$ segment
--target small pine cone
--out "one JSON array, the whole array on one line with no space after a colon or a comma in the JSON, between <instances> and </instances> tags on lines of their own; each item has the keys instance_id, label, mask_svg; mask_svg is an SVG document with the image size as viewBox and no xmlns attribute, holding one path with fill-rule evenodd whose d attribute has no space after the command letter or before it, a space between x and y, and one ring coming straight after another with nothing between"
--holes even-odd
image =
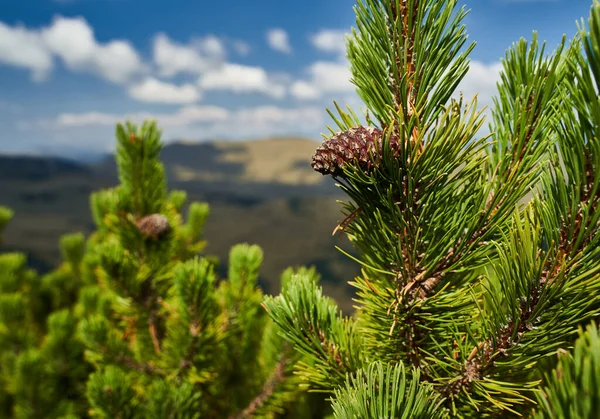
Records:
<instances>
[{"instance_id":1,"label":"small pine cone","mask_svg":"<svg viewBox=\"0 0 600 419\"><path fill-rule=\"evenodd\" d=\"M368 126L358 126L337 134L322 143L313 156L311 165L314 170L325 175L339 176L343 175L343 167L348 164L354 165L362 170L366 173L370 173L378 163L371 158L380 154L382 139L382 131L374 127ZM397 149L397 141L394 137L390 137L390 145L393 150Z\"/></svg>"},{"instance_id":2,"label":"small pine cone","mask_svg":"<svg viewBox=\"0 0 600 419\"><path fill-rule=\"evenodd\" d=\"M158 214L152 214L142 218L136 222L136 225L141 234L146 237L151 237L156 239L165 235L170 231L170 226L168 220L164 215Z\"/></svg>"}]
</instances>

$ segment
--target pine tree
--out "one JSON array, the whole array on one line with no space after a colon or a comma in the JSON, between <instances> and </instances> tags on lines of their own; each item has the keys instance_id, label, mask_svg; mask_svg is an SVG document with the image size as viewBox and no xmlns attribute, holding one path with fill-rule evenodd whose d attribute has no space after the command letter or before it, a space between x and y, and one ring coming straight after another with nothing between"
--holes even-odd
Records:
<instances>
[{"instance_id":1,"label":"pine tree","mask_svg":"<svg viewBox=\"0 0 600 419\"><path fill-rule=\"evenodd\" d=\"M295 356L271 330L274 326L269 322L260 306L262 298L257 282L263 255L259 246L235 245L230 252L228 280L219 282L215 272L215 260L196 257L205 247L200 235L208 213L207 204L193 203L188 208L187 222L183 225L179 212L185 202L185 193L177 191L168 195L163 165L159 162L160 132L154 123L146 123L139 129L132 124L117 127L117 163L121 184L116 188L92 195L92 209L98 230L91 239L87 270L95 279L87 281L99 285L86 291L79 307L84 314L78 332L86 347L86 358L96 367L87 384L87 396L95 417L120 418L156 418L245 417L251 414L267 417L286 409L288 400L295 398L297 389L288 383ZM95 295L106 297L109 303L98 308Z\"/></svg>"},{"instance_id":2,"label":"pine tree","mask_svg":"<svg viewBox=\"0 0 600 419\"><path fill-rule=\"evenodd\" d=\"M40 277L36 272L28 268L26 255L21 253L6 253L0 255L0 418L37 418L41 417L71 419L85 414L87 404L84 399L85 383L92 366L83 359L83 345L75 339L77 321L70 309L77 299L77 288L72 271L79 262L83 251L84 239L82 234L70 234L62 237L60 245L65 261L56 271ZM9 209L0 206L0 233L14 215Z\"/></svg>"},{"instance_id":3,"label":"pine tree","mask_svg":"<svg viewBox=\"0 0 600 419\"><path fill-rule=\"evenodd\" d=\"M475 44L468 44L463 20L468 12L453 0L358 0L356 28L346 43L355 88L367 107L364 125L351 108L330 113L339 130L332 129L314 155L312 165L317 172L333 177L349 199L343 203L344 220L335 228L346 234L358 252L363 274L350 283L356 288L356 314L347 318L310 278L298 274L278 297L266 297L265 307L288 341L313 363L297 370L307 387L330 394L335 418L549 417L590 418L598 416L597 318L600 306L600 2L594 0L587 28L583 21L575 38L547 55L535 32L530 42L521 38L506 53L489 126L490 135L479 135L485 117L476 100L452 96L469 69L468 56Z\"/></svg>"},{"instance_id":4,"label":"pine tree","mask_svg":"<svg viewBox=\"0 0 600 419\"><path fill-rule=\"evenodd\" d=\"M161 133L155 122L149 121L138 127L130 123L117 125L117 161L120 183L117 187L93 193L90 200L96 231L87 239L81 234L66 235L60 240L63 262L55 271L40 277L27 267L23 254L0 255L0 417L66 419L81 417L114 418L233 418L324 417L329 407L321 396L306 395L292 371L304 359L279 336L279 331L261 306L263 295L258 286L259 271L263 260L262 250L257 245L239 244L230 249L228 279L217 278L217 259L201 255L205 247L202 231L209 212L208 204L195 202L189 204L185 222L181 213L188 199L184 191L167 191L164 167L160 161ZM317 283L319 279L315 269L299 268L286 270L281 276L284 290L293 275L300 274ZM0 228L7 224L13 214L7 209L0 209Z\"/></svg>"}]
</instances>

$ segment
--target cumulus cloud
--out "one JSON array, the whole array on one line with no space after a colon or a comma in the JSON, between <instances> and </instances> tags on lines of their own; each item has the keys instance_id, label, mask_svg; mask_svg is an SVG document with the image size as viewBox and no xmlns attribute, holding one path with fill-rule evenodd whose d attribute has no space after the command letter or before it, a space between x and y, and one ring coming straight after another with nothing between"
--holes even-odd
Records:
<instances>
[{"instance_id":1,"label":"cumulus cloud","mask_svg":"<svg viewBox=\"0 0 600 419\"><path fill-rule=\"evenodd\" d=\"M218 90L229 91L237 93L261 93L276 98L280 98L284 96L286 92L285 86L274 77L269 75L264 69L260 67L247 66L236 64L228 63L216 69L205 73L199 78L198 85L205 90Z\"/></svg>"},{"instance_id":2,"label":"cumulus cloud","mask_svg":"<svg viewBox=\"0 0 600 419\"><path fill-rule=\"evenodd\" d=\"M205 54L209 57L214 58L224 58L226 54L226 50L224 44L220 39L213 35L209 35L202 38L192 39L190 45L198 51Z\"/></svg>"},{"instance_id":3,"label":"cumulus cloud","mask_svg":"<svg viewBox=\"0 0 600 419\"><path fill-rule=\"evenodd\" d=\"M337 55L337 59L330 61L317 61L308 66L305 71L306 77L293 83L290 88L291 95L300 100L316 100L330 94L351 93L355 91L354 85L350 82L351 74L348 61L345 56L346 47L345 42L348 33L342 30L324 29L310 36L310 41L315 48L321 51Z\"/></svg>"},{"instance_id":4,"label":"cumulus cloud","mask_svg":"<svg viewBox=\"0 0 600 419\"><path fill-rule=\"evenodd\" d=\"M280 131L292 132L296 128L310 127L318 129L324 120L324 111L318 107L284 108L273 106L263 106L244 108L232 111L221 107L191 105L183 107L172 113L150 113L144 112L128 114L112 114L97 112L73 113L65 113L58 116L54 121L54 128L66 128L100 126L112 126L118 122L128 119L139 122L149 118L154 118L158 120L161 126L169 127L190 125L202 123L213 133L217 133L228 138L242 136L246 133L257 133L269 135L273 132Z\"/></svg>"},{"instance_id":5,"label":"cumulus cloud","mask_svg":"<svg viewBox=\"0 0 600 419\"><path fill-rule=\"evenodd\" d=\"M215 122L226 119L230 112L224 108L212 106L205 106L191 105L181 108L173 113L159 113L155 114L147 112L142 112L126 114L113 114L97 112L73 113L66 113L59 115L53 123L54 128L65 128L99 126L112 126L119 122L126 120L138 122L148 119L156 119L160 122L161 126L168 126L187 125L202 122Z\"/></svg>"},{"instance_id":6,"label":"cumulus cloud","mask_svg":"<svg viewBox=\"0 0 600 419\"><path fill-rule=\"evenodd\" d=\"M103 43L96 39L93 29L83 17L70 18L58 16L46 27L35 29L18 26L12 27L0 22L0 63L30 70L34 80L41 81L47 78L52 71L57 60L61 61L68 70L75 72L93 74L110 82L124 85L130 97L147 102L184 104L199 101L200 89L228 91L236 93L259 93L275 98L283 98L292 81L267 72L262 67L233 64L226 61L225 41L213 35L192 39L186 43L176 42L163 33L157 34L153 41L152 60L154 65L152 69L142 59L131 43L125 40L113 40ZM282 50L288 50L287 34L278 28L269 33L274 46ZM177 76L181 74L198 78L197 85L188 84L177 85L158 80ZM247 54L250 48L243 40L226 41L240 54Z\"/></svg>"},{"instance_id":7,"label":"cumulus cloud","mask_svg":"<svg viewBox=\"0 0 600 419\"><path fill-rule=\"evenodd\" d=\"M194 40L188 44L184 44L178 43L172 40L165 34L160 33L154 38L153 47L153 59L160 75L167 77L171 77L181 73L198 74L215 68L223 63L225 56L225 49L221 41L217 38L213 36Z\"/></svg>"},{"instance_id":8,"label":"cumulus cloud","mask_svg":"<svg viewBox=\"0 0 600 419\"><path fill-rule=\"evenodd\" d=\"M308 82L300 80L293 83L290 89L290 93L295 97L299 99L311 100L320 98L321 93L314 85Z\"/></svg>"},{"instance_id":9,"label":"cumulus cloud","mask_svg":"<svg viewBox=\"0 0 600 419\"><path fill-rule=\"evenodd\" d=\"M128 90L130 97L145 102L150 102L172 104L183 104L197 102L200 98L200 94L197 87L192 84L184 84L180 86L174 84L161 81L155 78L150 77L137 84L130 86Z\"/></svg>"},{"instance_id":10,"label":"cumulus cloud","mask_svg":"<svg viewBox=\"0 0 600 419\"><path fill-rule=\"evenodd\" d=\"M354 90L354 86L350 83L351 73L347 63L343 62L339 63L335 62L316 62L309 67L308 72L310 74L312 84L318 89L329 92L346 92Z\"/></svg>"},{"instance_id":11,"label":"cumulus cloud","mask_svg":"<svg viewBox=\"0 0 600 419\"><path fill-rule=\"evenodd\" d=\"M346 39L348 32L340 30L325 29L318 32L310 37L310 40L314 47L321 51L338 54L344 56L346 52Z\"/></svg>"},{"instance_id":12,"label":"cumulus cloud","mask_svg":"<svg viewBox=\"0 0 600 419\"><path fill-rule=\"evenodd\" d=\"M51 26L44 28L41 33L44 42L52 53L61 58L67 67L73 71L93 73L109 81L116 83L124 83L146 70L137 52L129 42L122 40L116 40L103 44L97 42L93 30L83 18L72 18L56 17Z\"/></svg>"},{"instance_id":13,"label":"cumulus cloud","mask_svg":"<svg viewBox=\"0 0 600 419\"><path fill-rule=\"evenodd\" d=\"M56 119L56 127L74 127L79 126L102 125L112 125L119 121L118 117L114 115L94 111L77 114L68 113L62 114ZM40 124L44 124L46 121L40 121Z\"/></svg>"},{"instance_id":14,"label":"cumulus cloud","mask_svg":"<svg viewBox=\"0 0 600 419\"><path fill-rule=\"evenodd\" d=\"M138 123L150 118L157 119L164 132L163 138L166 143L175 139L205 140L224 139L246 140L252 138L261 138L279 135L304 135L316 137L325 124L326 112L320 107L304 107L288 108L269 106L246 107L234 110L211 106L188 105L172 113L155 113L141 112L129 114L113 114L97 112L75 113L62 114L52 120L38 121L37 130L43 129L47 134L46 138L58 138L65 144L77 141L78 145L86 144L97 149L113 148L114 124L128 120Z\"/></svg>"},{"instance_id":15,"label":"cumulus cloud","mask_svg":"<svg viewBox=\"0 0 600 419\"><path fill-rule=\"evenodd\" d=\"M54 57L60 58L68 69L77 72L92 73L114 83L125 83L133 77L144 72L145 67L137 52L129 42L122 40L114 40L104 44L98 42L95 38L93 30L83 17L68 18L57 16L50 25L39 30L29 29L21 26L11 27L0 22L0 63L26 68L32 71L33 79L38 81L45 80L53 68Z\"/></svg>"},{"instance_id":16,"label":"cumulus cloud","mask_svg":"<svg viewBox=\"0 0 600 419\"><path fill-rule=\"evenodd\" d=\"M334 93L347 93L355 91L355 87L350 81L351 73L346 60L338 62L318 61L309 66L305 72L309 75L308 80L300 80L293 83L290 89L291 94L298 99L310 100L320 98L325 94Z\"/></svg>"},{"instance_id":17,"label":"cumulus cloud","mask_svg":"<svg viewBox=\"0 0 600 419\"><path fill-rule=\"evenodd\" d=\"M234 40L232 46L233 44L233 48L236 52L238 54L242 56L245 56L249 54L251 49L248 43L245 42L241 40Z\"/></svg>"},{"instance_id":18,"label":"cumulus cloud","mask_svg":"<svg viewBox=\"0 0 600 419\"><path fill-rule=\"evenodd\" d=\"M310 124L321 120L324 111L317 108L308 107L306 108L296 108L292 109L273 106L262 106L258 107L242 109L233 114L234 118L245 125L255 122L259 124L267 124L272 127L272 124L291 124L292 126L306 123Z\"/></svg>"},{"instance_id":19,"label":"cumulus cloud","mask_svg":"<svg viewBox=\"0 0 600 419\"><path fill-rule=\"evenodd\" d=\"M52 55L45 45L39 32L30 30L22 26L18 26L12 27L0 22L0 64L5 64L30 70L34 80L39 81L46 79L53 68L54 64Z\"/></svg>"},{"instance_id":20,"label":"cumulus cloud","mask_svg":"<svg viewBox=\"0 0 600 419\"><path fill-rule=\"evenodd\" d=\"M496 94L496 84L500 79L500 73L503 65L499 62L485 63L473 60L470 64L470 68L465 77L458 86L457 91L462 91L465 98L469 100L477 93L479 106L493 106L492 96Z\"/></svg>"},{"instance_id":21,"label":"cumulus cloud","mask_svg":"<svg viewBox=\"0 0 600 419\"><path fill-rule=\"evenodd\" d=\"M292 51L289 41L288 35L286 31L282 29L278 28L274 28L267 32L267 42L270 47L275 50L283 53L290 54Z\"/></svg>"}]
</instances>

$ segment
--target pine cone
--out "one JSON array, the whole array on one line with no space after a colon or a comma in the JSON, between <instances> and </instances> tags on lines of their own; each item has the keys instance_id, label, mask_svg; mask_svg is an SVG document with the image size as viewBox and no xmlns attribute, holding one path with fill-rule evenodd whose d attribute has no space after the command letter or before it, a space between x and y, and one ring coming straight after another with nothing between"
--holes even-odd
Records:
<instances>
[{"instance_id":1,"label":"pine cone","mask_svg":"<svg viewBox=\"0 0 600 419\"><path fill-rule=\"evenodd\" d=\"M168 220L164 215L158 214L152 214L142 218L136 222L136 225L141 234L146 237L151 237L156 239L165 235L170 231L170 226Z\"/></svg>"},{"instance_id":2,"label":"pine cone","mask_svg":"<svg viewBox=\"0 0 600 419\"><path fill-rule=\"evenodd\" d=\"M372 157L380 155L382 140L382 131L374 127L368 126L358 126L337 134L322 143L313 156L311 165L314 170L326 175L339 176L343 175L343 167L348 164L353 165L368 174L378 165L378 161ZM398 143L395 137L390 137L390 146L395 152Z\"/></svg>"}]
</instances>

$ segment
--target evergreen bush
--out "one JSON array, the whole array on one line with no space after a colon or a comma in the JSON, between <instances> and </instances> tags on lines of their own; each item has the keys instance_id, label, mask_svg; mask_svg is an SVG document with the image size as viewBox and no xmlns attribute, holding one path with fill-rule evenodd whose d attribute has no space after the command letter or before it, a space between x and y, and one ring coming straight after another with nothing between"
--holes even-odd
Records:
<instances>
[{"instance_id":1,"label":"evergreen bush","mask_svg":"<svg viewBox=\"0 0 600 419\"><path fill-rule=\"evenodd\" d=\"M452 96L469 69L468 56L475 44L468 44L463 20L468 12L453 0L358 0L356 28L346 42L354 84L367 109L363 123L351 108L330 113L337 126L316 151L311 164L316 171L334 178L349 198L343 205L344 220L335 228L346 234L358 252L362 273L351 283L356 289L356 314L347 318L310 278L298 274L278 297L266 297L265 306L288 342L313 362L297 370L306 387L329 393L336 418L388 418L499 417L596 418L600 413L597 319L600 309L600 2L594 0L587 27L583 22L575 38L547 55L535 32L530 42L522 38L506 52L489 125L490 136L479 134L485 119L475 97L468 101Z\"/></svg>"},{"instance_id":2,"label":"evergreen bush","mask_svg":"<svg viewBox=\"0 0 600 419\"><path fill-rule=\"evenodd\" d=\"M92 194L91 207L97 230L87 239L80 234L66 235L60 242L64 262L55 271L41 277L27 267L25 255L14 253L0 255L0 416L13 418L176 418L323 417L327 412L305 390L326 394L334 418L419 418L474 417L596 418L600 407L599 331L596 322L600 309L600 4L594 0L587 26L583 21L575 38L547 55L534 32L531 41L521 39L507 51L489 126L490 135L479 135L485 119L476 101L452 97L469 67L464 8L457 9L458 0L357 0L357 26L346 43L354 84L367 109L362 121L351 108L330 113L336 125L313 156L312 168L334 178L349 198L343 205L344 220L334 230L346 233L358 252L362 273L350 283L356 288L356 313L349 318L321 291L315 269L290 269L283 273L281 295L264 297L256 285L263 255L260 247L243 244L231 248L227 281L216 278L216 259L199 255L206 246L200 235L208 213L207 204L191 203L184 222L185 192L168 192L160 156L160 132L155 123L117 125L117 158L120 186ZM12 211L0 207L0 230L11 220Z\"/></svg>"},{"instance_id":3,"label":"evergreen bush","mask_svg":"<svg viewBox=\"0 0 600 419\"><path fill-rule=\"evenodd\" d=\"M54 271L42 277L26 267L26 257L20 253L0 255L0 417L29 419L93 417L100 418L253 418L323 417L329 408L319 397L309 396L299 387L292 368L303 359L277 334L277 328L261 306L263 295L257 285L263 254L258 245L238 244L230 252L228 278L221 281L216 274L217 259L200 255L206 244L201 235L209 210L208 204L194 202L189 205L185 222L181 213L187 198L183 191L167 192L164 168L159 159L161 134L155 122L146 122L140 128L130 123L117 125L117 162L120 184L116 187L91 194L91 207L96 230L86 241L82 234L65 235L60 242L64 262ZM293 274L301 274L316 282L319 278L314 269L290 268L281 275L284 288ZM10 210L1 208L0 227L5 226L13 215Z\"/></svg>"}]
</instances>

